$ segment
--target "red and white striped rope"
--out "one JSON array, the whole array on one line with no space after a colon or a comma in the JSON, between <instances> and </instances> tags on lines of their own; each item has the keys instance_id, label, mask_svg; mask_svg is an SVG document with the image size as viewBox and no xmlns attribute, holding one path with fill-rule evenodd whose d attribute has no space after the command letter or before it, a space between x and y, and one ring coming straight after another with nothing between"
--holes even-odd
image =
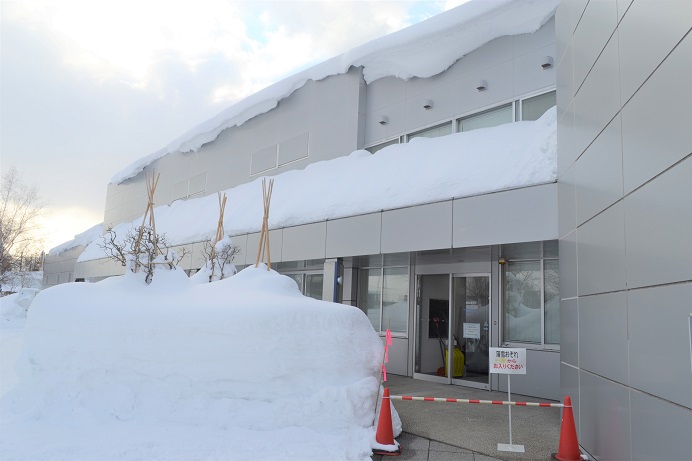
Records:
<instances>
[{"instance_id":1,"label":"red and white striped rope","mask_svg":"<svg viewBox=\"0 0 692 461\"><path fill-rule=\"evenodd\" d=\"M490 400L467 399L445 398L422 397L390 395L390 398L397 400L417 401L436 402L481 404L504 405L542 407L554 407L561 408L566 406L561 403L533 402L522 402L512 401Z\"/></svg>"}]
</instances>

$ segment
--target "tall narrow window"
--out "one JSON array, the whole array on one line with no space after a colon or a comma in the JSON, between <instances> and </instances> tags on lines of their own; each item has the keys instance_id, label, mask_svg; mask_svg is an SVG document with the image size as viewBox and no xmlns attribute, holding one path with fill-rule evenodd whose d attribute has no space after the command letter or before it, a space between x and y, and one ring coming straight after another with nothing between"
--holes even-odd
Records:
<instances>
[{"instance_id":1,"label":"tall narrow window","mask_svg":"<svg viewBox=\"0 0 692 461\"><path fill-rule=\"evenodd\" d=\"M381 269L365 269L360 271L360 287L359 306L365 312L376 331L380 331L380 325L382 278Z\"/></svg>"},{"instance_id":2,"label":"tall narrow window","mask_svg":"<svg viewBox=\"0 0 692 461\"><path fill-rule=\"evenodd\" d=\"M401 267L389 268L385 267L383 270L383 286L382 303L383 307L382 324L382 330L390 329L394 332L400 332L405 333L407 330L407 323L409 307L408 298L408 290L409 280L407 267Z\"/></svg>"},{"instance_id":3,"label":"tall narrow window","mask_svg":"<svg viewBox=\"0 0 692 461\"><path fill-rule=\"evenodd\" d=\"M546 241L504 245L502 250L508 261L503 266L502 274L503 304L502 309L503 335L502 342L528 343L553 348L559 345L560 339L559 288L558 249L557 241Z\"/></svg>"},{"instance_id":4,"label":"tall narrow window","mask_svg":"<svg viewBox=\"0 0 692 461\"><path fill-rule=\"evenodd\" d=\"M402 254L371 257L365 257L366 264L378 266L364 268L359 271L359 288L358 305L366 314L377 332L385 332L388 328L393 332L407 334L409 306L409 267L400 265L408 262L408 254Z\"/></svg>"},{"instance_id":5,"label":"tall narrow window","mask_svg":"<svg viewBox=\"0 0 692 461\"><path fill-rule=\"evenodd\" d=\"M505 265L504 284L504 341L517 342L541 343L541 261L519 261L517 262L509 262Z\"/></svg>"}]
</instances>

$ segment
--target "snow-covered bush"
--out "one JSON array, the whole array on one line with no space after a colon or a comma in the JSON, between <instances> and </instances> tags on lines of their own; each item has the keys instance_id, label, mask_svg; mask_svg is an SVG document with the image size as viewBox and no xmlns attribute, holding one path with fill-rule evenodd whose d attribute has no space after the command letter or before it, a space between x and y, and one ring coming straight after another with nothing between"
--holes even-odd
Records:
<instances>
[{"instance_id":1,"label":"snow-covered bush","mask_svg":"<svg viewBox=\"0 0 692 461\"><path fill-rule=\"evenodd\" d=\"M232 243L230 236L225 236L214 245L209 241L204 243L204 252L206 256L206 263L193 277L201 283L219 281L237 274L237 270L233 262L235 255L239 253L240 249Z\"/></svg>"},{"instance_id":2,"label":"snow-covered bush","mask_svg":"<svg viewBox=\"0 0 692 461\"><path fill-rule=\"evenodd\" d=\"M103 242L100 246L110 259L120 262L126 269L126 273L143 273L147 284L151 283L155 272L159 268L175 269L177 265L187 253L184 249L180 254L171 249L165 234L157 234L154 229L148 226L139 226L129 230L124 237L119 237L113 229L109 228L102 237Z\"/></svg>"}]
</instances>

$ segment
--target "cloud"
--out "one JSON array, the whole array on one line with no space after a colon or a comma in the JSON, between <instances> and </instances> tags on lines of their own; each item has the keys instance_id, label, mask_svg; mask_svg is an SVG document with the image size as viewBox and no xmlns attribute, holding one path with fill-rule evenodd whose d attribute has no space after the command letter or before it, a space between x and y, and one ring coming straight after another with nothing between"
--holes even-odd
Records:
<instances>
[{"instance_id":1,"label":"cloud","mask_svg":"<svg viewBox=\"0 0 692 461\"><path fill-rule=\"evenodd\" d=\"M107 184L114 172L164 146L183 133L241 99L297 71L442 11L442 2L362 1L338 2L236 2L221 0L200 0L196 2L172 2L161 0L119 0L3 1L0 29L2 44L0 55L2 165L16 165L57 208L79 207L90 211L92 216L102 216ZM85 229L72 229L73 235Z\"/></svg>"}]
</instances>

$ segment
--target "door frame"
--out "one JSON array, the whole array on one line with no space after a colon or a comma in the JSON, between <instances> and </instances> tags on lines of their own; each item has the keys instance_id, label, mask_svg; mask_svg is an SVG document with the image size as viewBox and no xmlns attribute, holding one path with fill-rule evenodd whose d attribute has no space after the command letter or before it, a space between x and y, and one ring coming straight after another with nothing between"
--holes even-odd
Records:
<instances>
[{"instance_id":1,"label":"door frame","mask_svg":"<svg viewBox=\"0 0 692 461\"><path fill-rule=\"evenodd\" d=\"M452 331L452 326L457 322L454 316L453 301L453 294L454 287L453 278L484 277L488 277L488 305L487 309L488 337L488 346L492 345L492 274L489 272L468 272L466 273L458 272L450 274L450 300L449 313L450 317L448 337L451 337ZM488 380L484 383L474 381L470 381L463 378L455 379L449 368L453 366L452 359L450 352L448 350L448 368L447 372L451 377L451 384L480 389L490 390L490 375L488 372Z\"/></svg>"},{"instance_id":2,"label":"door frame","mask_svg":"<svg viewBox=\"0 0 692 461\"><path fill-rule=\"evenodd\" d=\"M493 335L492 321L493 291L492 286L493 280L492 273L484 271L471 271L447 270L437 267L431 267L426 270L412 270L414 290L413 303L414 310L412 336L413 341L412 367L414 379L445 384L451 384L486 390L491 390L490 379L492 375L488 374L488 381L484 383L453 378L452 373L454 348L447 347L447 365L446 376L438 376L415 372L416 350L418 343L419 327L418 282L418 277L437 275L438 276L448 276L448 328L447 337L452 339L452 327L454 323L453 294L453 277L478 277L483 276L488 277L489 288L488 311L488 345L492 345Z\"/></svg>"}]
</instances>

